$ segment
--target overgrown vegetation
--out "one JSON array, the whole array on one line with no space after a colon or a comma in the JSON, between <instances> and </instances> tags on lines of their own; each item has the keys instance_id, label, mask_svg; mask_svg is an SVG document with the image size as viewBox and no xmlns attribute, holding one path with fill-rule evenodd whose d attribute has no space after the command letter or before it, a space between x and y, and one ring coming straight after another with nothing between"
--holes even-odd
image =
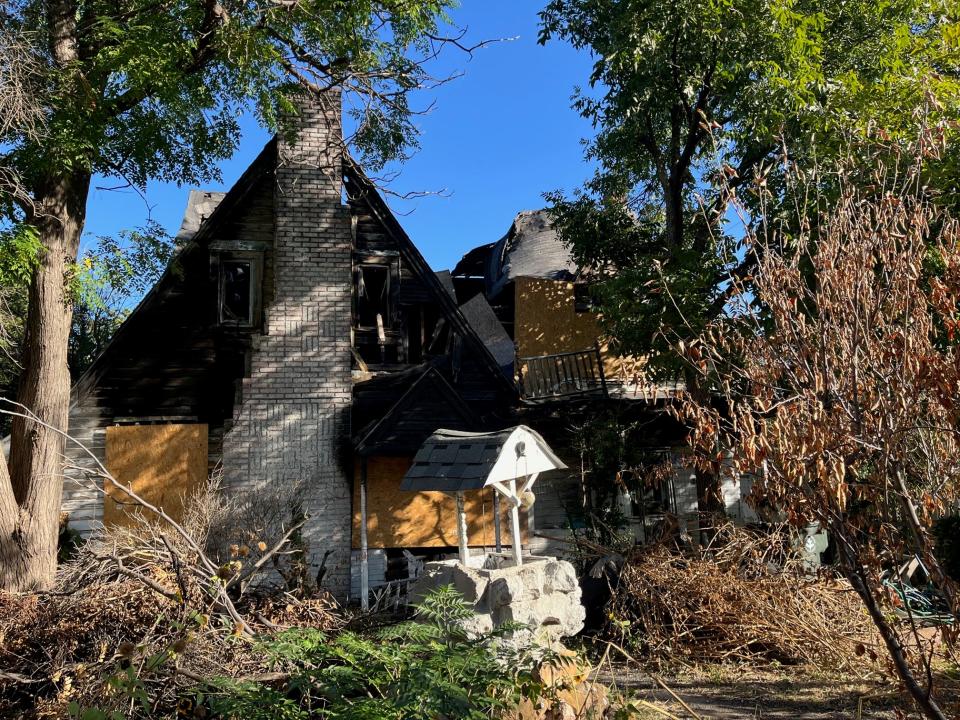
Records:
<instances>
[{"instance_id":1,"label":"overgrown vegetation","mask_svg":"<svg viewBox=\"0 0 960 720\"><path fill-rule=\"evenodd\" d=\"M654 665L668 667L683 662L696 664L725 663L768 667L772 665L802 665L820 672L833 672L850 677L878 677L883 673L882 642L848 582L812 573L805 563L795 534L787 527L751 531L726 525L719 529L710 546L680 550L669 539L628 553L610 602L603 636L622 644Z\"/></svg>"},{"instance_id":2,"label":"overgrown vegetation","mask_svg":"<svg viewBox=\"0 0 960 720\"><path fill-rule=\"evenodd\" d=\"M547 194L556 227L595 286L612 339L627 353L647 358L647 368L654 376L674 378L687 370L658 329L665 325L675 332L695 331L726 312L722 284L731 269L744 271L737 249L738 230L727 214L733 199L756 213L760 197L750 191L755 177L763 177L765 217L789 218L794 199L788 171L778 159L786 143L793 164L805 171L843 155L847 137L880 127L887 136L909 137L913 131L911 112L930 93L939 103L928 111L939 120L955 119L960 104L958 23L950 5L936 0L878 0L798 2L781 0L550 0L541 13L541 42L562 41L593 54L592 74L574 90L573 108L596 126L596 135L585 142L587 157L597 163L596 174L574 193L557 190ZM928 183L954 197L955 160L924 158ZM835 198L833 180L825 173L817 181ZM956 130L948 126L944 138L952 143Z\"/></svg>"},{"instance_id":3,"label":"overgrown vegetation","mask_svg":"<svg viewBox=\"0 0 960 720\"><path fill-rule=\"evenodd\" d=\"M708 402L688 394L677 412L691 426L698 462L713 465L720 447L730 453L735 471L754 474L752 495L799 529L814 521L827 530L836 548L837 564L874 622L898 678L927 718L944 719L930 662L936 646L918 630L924 620L905 603L905 624L891 615L892 589L904 595L902 566L916 556L936 589L940 604L955 616L959 610L957 588L937 555L932 527L939 517L955 511L960 501L957 427L960 420L960 348L956 335L960 302L960 234L956 220L935 202L924 168L944 150L946 132L921 116L916 140L890 143L881 137L851 144L850 160L826 167L839 191L839 200L823 201L817 176L795 167L785 158L798 194L810 197L793 219L774 217L744 237L744 253L754 261L749 277L729 277L727 314L698 334L664 331L679 355L724 402ZM857 173L865 164L873 166L869 183Z\"/></svg>"},{"instance_id":4,"label":"overgrown vegetation","mask_svg":"<svg viewBox=\"0 0 960 720\"><path fill-rule=\"evenodd\" d=\"M54 593L0 596L0 714L27 718L68 717L80 720L183 717L260 718L470 718L511 717L523 705L526 718L548 718L563 705L585 718L600 717L609 705L604 687L585 682L577 657L513 642L511 624L477 636L467 635L460 622L474 615L472 607L450 586L429 594L409 620L358 618L360 630L347 628L351 616L322 589L323 576L305 576L304 545L297 532L304 521L297 488L257 496L224 496L214 481L186 503L186 518L177 522L127 489L132 524L111 526L94 535L60 568ZM104 471L97 481L116 482Z\"/></svg>"},{"instance_id":5,"label":"overgrown vegetation","mask_svg":"<svg viewBox=\"0 0 960 720\"><path fill-rule=\"evenodd\" d=\"M344 624L343 610L321 589L286 594L276 586L275 559L282 566L301 552L286 532L298 525L289 508L279 504L258 516L246 516L254 523L240 531L229 520L237 506L211 484L189 500L183 521L175 525L145 507L131 516L131 525L106 528L87 540L58 571L56 592L44 595L0 594L0 713L28 717L65 717L72 706L81 717L98 718L97 712L171 716L181 695L204 679L226 674L233 677L256 675L268 670L266 660L252 645L254 635L297 625L329 631Z\"/></svg>"},{"instance_id":6,"label":"overgrown vegetation","mask_svg":"<svg viewBox=\"0 0 960 720\"><path fill-rule=\"evenodd\" d=\"M572 106L597 129L585 142L587 158L597 164L595 174L577 191L556 190L547 194L556 228L595 289L613 346L644 360L651 380L680 379L705 403L711 392L679 357L661 329L690 338L726 313L725 279L730 274L749 277L751 259L738 252L739 222L728 222L733 199L757 213L759 197L751 189L756 177L765 186L764 218L745 219L791 218L795 198L779 155L786 143L791 163L804 171L842 155L846 137L880 127L889 136L902 138L912 132L911 112L929 92L940 101L931 112L939 119L954 120L960 107L960 46L956 13L951 4L935 0L886 1L700 0L550 0L541 13L541 42L560 40L593 55L593 71L575 91ZM699 506L707 527L723 509L715 468L697 468ZM942 200L955 202L956 151L925 164L927 183L944 191ZM829 173L818 176L823 193L837 196ZM947 122L944 138L952 143L957 131Z\"/></svg>"},{"instance_id":7,"label":"overgrown vegetation","mask_svg":"<svg viewBox=\"0 0 960 720\"><path fill-rule=\"evenodd\" d=\"M645 430L633 418L598 413L579 432L588 543L602 551L583 565L615 585L602 635L656 662L683 659L801 664L894 677L928 718L945 720L949 711L934 660L956 640L960 574L960 226L956 218L956 121L960 107L960 28L954 6L934 0L883 2L551 0L542 13L542 42L557 37L594 54L593 90L576 94L575 108L599 129L587 150L599 171L577 194L549 194L556 226L598 293L615 348L643 357L652 380L682 375L687 387L671 416L691 429L702 514L718 513L721 464L752 478L754 505L796 530L815 523L830 533L837 568L814 578L797 558L789 531L750 535L722 528L704 549L678 537L638 552L621 529L620 495L663 480L638 438ZM211 486L180 523L131 494L141 511L132 525L101 531L53 574L69 379L87 367L129 311L129 301L159 277L175 249L155 226L80 253L87 195L94 174L124 177L141 189L151 177L187 183L213 178L238 141L237 113L250 106L274 130L305 95L338 103L337 86L354 98L355 144L374 169L417 145L408 95L432 81L424 66L449 39L436 35L450 1L268 4L23 1L0 13L0 387L20 383L27 408L14 427L9 469L0 461L0 586L33 594L0 593L0 714L92 720L183 715L237 718L478 718L552 710L558 687L547 679L556 656L515 648L507 626L474 638L460 628L471 608L448 587L428 597L413 620L355 631L308 564L303 511L296 486L225 502ZM920 564L924 593L908 586L905 568ZM606 709L599 701L579 716Z\"/></svg>"},{"instance_id":8,"label":"overgrown vegetation","mask_svg":"<svg viewBox=\"0 0 960 720\"><path fill-rule=\"evenodd\" d=\"M536 701L543 690L534 673L540 659L529 651L513 649L508 640L511 627L505 626L479 637L469 638L459 623L474 612L449 585L433 592L419 605L415 619L364 634L348 631L332 637L314 630L290 630L260 645L275 668L285 668L289 676L282 689L255 682L217 681L211 684L216 691L200 696L219 715L236 718L288 718L292 720L323 718L387 719L448 717L480 720L516 707L524 696Z\"/></svg>"}]
</instances>

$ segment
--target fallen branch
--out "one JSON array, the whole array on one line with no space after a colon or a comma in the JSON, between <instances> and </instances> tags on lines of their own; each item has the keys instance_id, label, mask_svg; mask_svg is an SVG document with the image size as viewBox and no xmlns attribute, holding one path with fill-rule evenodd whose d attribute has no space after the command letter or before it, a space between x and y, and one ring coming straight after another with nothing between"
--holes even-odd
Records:
<instances>
[{"instance_id":1,"label":"fallen branch","mask_svg":"<svg viewBox=\"0 0 960 720\"><path fill-rule=\"evenodd\" d=\"M247 579L257 572L270 560L286 546L293 534L303 527L303 526L310 517L305 515L302 519L294 524L282 537L278 542L252 565L248 569L232 578L226 584L227 589L231 588L234 584L240 583Z\"/></svg>"},{"instance_id":2,"label":"fallen branch","mask_svg":"<svg viewBox=\"0 0 960 720\"><path fill-rule=\"evenodd\" d=\"M73 465L66 468L81 472L88 478L92 476L101 479L103 483L91 482L92 486L105 497L110 497L105 487L108 481L122 491L136 505L149 511L165 523L172 527L194 553L197 560L208 573L205 587L206 591L215 597L217 603L234 622L242 634L248 637L254 637L253 630L237 610L226 591L226 585L219 577L218 567L210 560L191 535L176 521L161 508L151 503L138 494L128 485L120 483L90 449L67 433L41 420L27 408L21 404L7 399L6 401L24 410L23 413L0 409L0 413L29 420L58 434L78 447L95 462L96 470Z\"/></svg>"},{"instance_id":3,"label":"fallen branch","mask_svg":"<svg viewBox=\"0 0 960 720\"><path fill-rule=\"evenodd\" d=\"M652 673L648 673L651 678L663 689L667 692L696 720L704 720L702 716L695 711L677 694L662 681L659 677ZM641 668L645 667L640 662L620 646L614 643L608 643L608 651L611 646L622 654L626 660L634 663Z\"/></svg>"}]
</instances>

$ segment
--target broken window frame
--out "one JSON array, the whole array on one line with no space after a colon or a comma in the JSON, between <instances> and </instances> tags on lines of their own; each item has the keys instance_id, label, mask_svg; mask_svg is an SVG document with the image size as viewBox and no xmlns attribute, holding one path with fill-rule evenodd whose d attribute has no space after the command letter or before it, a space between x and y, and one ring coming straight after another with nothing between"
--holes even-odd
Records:
<instances>
[{"instance_id":1,"label":"broken window frame","mask_svg":"<svg viewBox=\"0 0 960 720\"><path fill-rule=\"evenodd\" d=\"M226 327L249 328L255 328L261 326L261 305L263 270L263 253L259 251L222 251L217 254L217 318L219 324ZM226 290L226 266L235 263L246 263L249 268L249 297L248 318L241 318L232 316L227 309L225 294Z\"/></svg>"},{"instance_id":2,"label":"broken window frame","mask_svg":"<svg viewBox=\"0 0 960 720\"><path fill-rule=\"evenodd\" d=\"M374 330L382 335L387 329L392 329L392 307L393 303L392 292L392 269L390 264L366 262L356 265L356 280L355 284L356 306L354 327L360 330ZM361 304L364 300L366 285L364 274L364 270L373 270L383 273L384 277L381 312L373 312L373 323L363 323ZM379 314L381 322L377 324L376 319ZM375 305L374 301L367 299L371 304Z\"/></svg>"}]
</instances>

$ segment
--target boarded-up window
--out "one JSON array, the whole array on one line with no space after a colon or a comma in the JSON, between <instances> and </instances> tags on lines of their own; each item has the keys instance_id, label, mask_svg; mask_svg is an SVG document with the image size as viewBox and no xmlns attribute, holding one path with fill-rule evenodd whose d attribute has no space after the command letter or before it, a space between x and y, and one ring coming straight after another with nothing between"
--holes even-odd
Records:
<instances>
[{"instance_id":1,"label":"boarded-up window","mask_svg":"<svg viewBox=\"0 0 960 720\"><path fill-rule=\"evenodd\" d=\"M412 458L396 457L372 457L368 459L367 482L367 518L368 546L372 548L454 547L458 544L456 505L454 497L443 492L412 492L399 490L401 481L412 462ZM468 540L470 546L493 546L495 541L492 487L481 490L465 492L465 507L468 524ZM360 465L359 460L355 465L353 529L353 548L360 548L360 508L359 493ZM510 546L509 504L504 500L501 504L502 545ZM526 543L526 513L521 511L522 535Z\"/></svg>"},{"instance_id":2,"label":"boarded-up window","mask_svg":"<svg viewBox=\"0 0 960 720\"><path fill-rule=\"evenodd\" d=\"M106 431L106 467L119 482L129 484L137 494L163 510L176 520L182 519L184 502L207 480L208 448L208 427L202 424L158 424L154 425L133 425L108 427ZM108 483L104 507L104 524L127 524L131 521L128 512L135 509L126 495L118 488Z\"/></svg>"}]
</instances>

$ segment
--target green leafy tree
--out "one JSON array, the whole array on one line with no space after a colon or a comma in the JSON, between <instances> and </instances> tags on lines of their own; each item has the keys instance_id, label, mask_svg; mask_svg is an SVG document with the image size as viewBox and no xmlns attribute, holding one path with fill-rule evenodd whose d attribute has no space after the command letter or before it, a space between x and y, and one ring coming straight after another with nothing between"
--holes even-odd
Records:
<instances>
[{"instance_id":1,"label":"green leafy tree","mask_svg":"<svg viewBox=\"0 0 960 720\"><path fill-rule=\"evenodd\" d=\"M50 585L54 573L63 437L46 426L66 430L69 398L68 345L71 323L68 281L75 271L91 178L96 175L118 178L142 189L149 179L195 184L218 178L217 163L235 150L239 136L238 117L249 106L268 127L293 110L296 95L341 87L358 129L353 141L365 162L375 167L416 145L409 94L432 83L424 64L446 43L460 43L437 34L451 0L11 0L0 7L0 218L6 227L22 228L38 237L39 250L32 262L19 399L43 424L21 418L13 422L9 462L0 466L0 588L25 589Z\"/></svg>"},{"instance_id":2,"label":"green leafy tree","mask_svg":"<svg viewBox=\"0 0 960 720\"><path fill-rule=\"evenodd\" d=\"M22 368L21 360L30 277L40 250L39 238L30 226L21 225L0 234L0 395L11 398L15 392ZM9 418L5 417L0 420L0 430L5 436L9 431Z\"/></svg>"},{"instance_id":3,"label":"green leafy tree","mask_svg":"<svg viewBox=\"0 0 960 720\"><path fill-rule=\"evenodd\" d=\"M74 380L85 371L105 347L132 310L135 302L157 281L173 258L175 247L173 240L157 223L152 222L137 230L121 232L118 238L103 236L97 238L96 244L85 251L79 264L75 281L72 323L68 351L68 360L71 376Z\"/></svg>"},{"instance_id":4,"label":"green leafy tree","mask_svg":"<svg viewBox=\"0 0 960 720\"><path fill-rule=\"evenodd\" d=\"M160 276L172 258L175 246L160 226L152 222L141 229L121 232L118 238L100 237L95 244L85 250L69 283L73 309L68 351L69 368L72 380L76 380L100 353L129 314L134 304ZM27 314L31 270L40 251L37 235L25 232L30 226L20 225L20 236L9 233L0 241L0 397L15 397L22 369L21 360L24 338L24 320ZM0 433L7 435L10 430L10 416L0 416Z\"/></svg>"},{"instance_id":5,"label":"green leafy tree","mask_svg":"<svg viewBox=\"0 0 960 720\"><path fill-rule=\"evenodd\" d=\"M910 109L924 107L955 118L960 96L957 16L954 4L935 0L827 0L551 0L542 13L541 43L556 38L593 53L595 61L588 88L576 90L573 106L597 128L586 155L597 164L596 174L575 194L548 193L556 226L577 260L596 281L606 327L624 352L646 357L652 379L682 377L691 392L704 399L706 391L673 352L674 342L726 312L729 272L748 277L753 257L745 257L738 241L737 222L749 223L757 205L756 185L766 186L764 216L771 220L792 203L782 161L809 167L843 149L848 135L881 126L888 135L908 134L915 121ZM698 469L699 507L705 514L722 510L716 470ZM956 173L944 161L936 168L941 186L950 188ZM741 194L745 215L731 218L730 200Z\"/></svg>"}]
</instances>

